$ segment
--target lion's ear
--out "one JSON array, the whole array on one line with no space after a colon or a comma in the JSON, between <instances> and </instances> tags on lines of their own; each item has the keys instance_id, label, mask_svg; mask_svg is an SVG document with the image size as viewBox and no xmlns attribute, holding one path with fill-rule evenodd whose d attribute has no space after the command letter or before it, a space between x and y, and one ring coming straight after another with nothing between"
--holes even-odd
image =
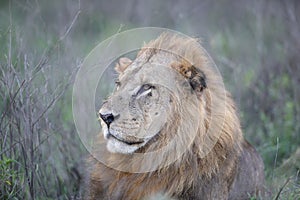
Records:
<instances>
[{"instance_id":1,"label":"lion's ear","mask_svg":"<svg viewBox=\"0 0 300 200\"><path fill-rule=\"evenodd\" d=\"M115 70L120 74L122 74L126 69L132 62L132 60L126 57L122 57L122 59L121 57L115 67Z\"/></svg>"},{"instance_id":2,"label":"lion's ear","mask_svg":"<svg viewBox=\"0 0 300 200\"><path fill-rule=\"evenodd\" d=\"M189 79L189 82L192 88L198 93L202 92L206 87L207 89L206 79L205 74L203 72L192 65L191 68L191 75Z\"/></svg>"},{"instance_id":3,"label":"lion's ear","mask_svg":"<svg viewBox=\"0 0 300 200\"><path fill-rule=\"evenodd\" d=\"M205 74L199 69L195 67L196 66L190 64L186 61L181 61L183 62L176 62L171 65L171 66L186 78L187 78L193 90L198 94L199 94L207 87Z\"/></svg>"}]
</instances>

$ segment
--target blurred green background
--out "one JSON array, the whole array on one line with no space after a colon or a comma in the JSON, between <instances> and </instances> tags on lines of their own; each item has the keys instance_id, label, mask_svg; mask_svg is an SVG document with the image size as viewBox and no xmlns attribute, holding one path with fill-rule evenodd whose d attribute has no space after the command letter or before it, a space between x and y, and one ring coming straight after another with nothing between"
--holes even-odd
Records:
<instances>
[{"instance_id":1,"label":"blurred green background","mask_svg":"<svg viewBox=\"0 0 300 200\"><path fill-rule=\"evenodd\" d=\"M126 0L122 1L88 0L83 1L73 0L56 1L38 0L0 0L0 199L81 199L83 191L82 184L84 180L84 158L88 154L80 141L75 128L72 115L72 85L77 71L84 57L101 41L118 32L137 27L152 26L170 28L195 37L201 37L203 45L217 65L223 76L226 87L231 92L239 110L245 137L257 148L264 160L268 187L274 199L300 199L299 171L300 165L300 1L294 0L285 1L273 0L250 1L246 0L194 0L188 1L180 0L148 1Z\"/></svg>"}]
</instances>

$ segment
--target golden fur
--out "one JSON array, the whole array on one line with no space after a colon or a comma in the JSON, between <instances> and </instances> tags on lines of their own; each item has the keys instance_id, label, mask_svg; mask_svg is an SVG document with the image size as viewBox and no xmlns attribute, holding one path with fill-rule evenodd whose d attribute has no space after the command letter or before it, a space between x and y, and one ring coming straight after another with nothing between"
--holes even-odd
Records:
<instances>
[{"instance_id":1,"label":"golden fur","mask_svg":"<svg viewBox=\"0 0 300 200\"><path fill-rule=\"evenodd\" d=\"M122 172L106 166L100 162L90 159L91 169L88 186L88 199L142 199L158 193L162 193L169 197L181 199L242 199L247 197L247 193L256 195L263 183L263 165L259 156L251 146L244 140L234 104L228 92L224 89L222 80L196 39L173 35L166 33L148 44L139 52L135 61L144 61L153 63L162 61L177 73L181 74L176 82L189 81L191 88L183 84L178 90L178 95L185 95L190 98L177 100L173 97L166 123L159 133L160 137L154 139L144 146L137 150L137 152L150 152L165 146L174 136L174 132L179 134L181 139L175 144L179 146L187 140L192 139L192 141L183 154L177 153L181 157L171 164L150 172L138 173ZM112 166L125 166L129 159L134 159L131 155L116 154L110 154L108 159ZM125 80L132 62L126 60L126 65L121 62L116 66L121 78ZM245 188L239 188L241 178L254 175L253 181L246 184ZM195 137L186 139L185 135L196 130ZM195 123L198 127L191 126L191 122ZM248 165L254 166L254 169L248 167ZM167 156L165 162L169 162ZM241 170L241 166L247 168ZM138 160L135 164L143 161ZM253 175L256 170L258 174Z\"/></svg>"}]
</instances>

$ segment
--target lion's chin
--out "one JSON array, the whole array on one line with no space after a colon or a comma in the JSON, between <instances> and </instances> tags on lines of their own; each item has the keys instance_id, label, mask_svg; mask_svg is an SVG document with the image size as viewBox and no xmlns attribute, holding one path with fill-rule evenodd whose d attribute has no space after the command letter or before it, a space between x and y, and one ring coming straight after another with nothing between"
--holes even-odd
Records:
<instances>
[{"instance_id":1,"label":"lion's chin","mask_svg":"<svg viewBox=\"0 0 300 200\"><path fill-rule=\"evenodd\" d=\"M122 134L119 134L113 131L114 132L109 131L108 129L104 129L104 138L106 139L107 143L106 147L108 151L112 153L131 154L146 145L149 140L148 138L144 138L144 139L132 137L126 136L128 137L123 137L119 136Z\"/></svg>"},{"instance_id":2,"label":"lion's chin","mask_svg":"<svg viewBox=\"0 0 300 200\"><path fill-rule=\"evenodd\" d=\"M121 141L113 137L111 137L107 139L107 150L111 152L112 153L130 154L134 153L136 151L140 148L144 146L148 141L145 141L137 143L127 143L123 141Z\"/></svg>"}]
</instances>

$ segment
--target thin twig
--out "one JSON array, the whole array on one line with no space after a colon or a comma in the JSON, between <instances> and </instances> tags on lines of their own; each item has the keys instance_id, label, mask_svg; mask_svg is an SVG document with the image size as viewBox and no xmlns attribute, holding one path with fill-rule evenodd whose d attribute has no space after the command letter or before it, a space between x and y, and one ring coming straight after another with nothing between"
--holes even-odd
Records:
<instances>
[{"instance_id":1,"label":"thin twig","mask_svg":"<svg viewBox=\"0 0 300 200\"><path fill-rule=\"evenodd\" d=\"M25 84L25 80L24 79L20 86L17 90L14 95L10 101L11 103L14 102L17 95L21 89L24 85ZM8 105L3 113L2 113L0 121L0 128L4 117L6 114L8 110L9 106Z\"/></svg>"},{"instance_id":2,"label":"thin twig","mask_svg":"<svg viewBox=\"0 0 300 200\"><path fill-rule=\"evenodd\" d=\"M10 69L12 62L11 58L12 48L12 20L11 5L11 0L9 2L9 42L8 57L8 62L9 66L8 66Z\"/></svg>"},{"instance_id":3,"label":"thin twig","mask_svg":"<svg viewBox=\"0 0 300 200\"><path fill-rule=\"evenodd\" d=\"M81 7L80 0L78 2L78 8L76 13L71 22L71 23L65 32L53 45L49 46L46 48L44 50L40 60L36 66L34 72L32 73L37 74L39 72L41 67L45 65L48 61L49 54L55 49L59 46L59 45L67 36L70 32L79 16L79 15L81 12Z\"/></svg>"},{"instance_id":4,"label":"thin twig","mask_svg":"<svg viewBox=\"0 0 300 200\"><path fill-rule=\"evenodd\" d=\"M281 193L287 184L289 183L290 179L289 177L280 189L275 198L274 199L274 200L278 200L281 194Z\"/></svg>"},{"instance_id":5,"label":"thin twig","mask_svg":"<svg viewBox=\"0 0 300 200\"><path fill-rule=\"evenodd\" d=\"M78 17L81 12L80 7L79 9L76 13L70 25L64 34L61 36L59 40L61 41L65 39L65 38L69 33L76 21Z\"/></svg>"},{"instance_id":6,"label":"thin twig","mask_svg":"<svg viewBox=\"0 0 300 200\"><path fill-rule=\"evenodd\" d=\"M279 148L279 139L277 136L276 145L276 153L273 167L272 178L272 182L274 179L274 173L277 163L278 154Z\"/></svg>"},{"instance_id":7,"label":"thin twig","mask_svg":"<svg viewBox=\"0 0 300 200\"><path fill-rule=\"evenodd\" d=\"M109 46L110 47L111 44L117 36L117 34L119 34L124 26L125 25L121 24L120 25L117 31L112 38L108 44L107 46L107 50Z\"/></svg>"}]
</instances>

